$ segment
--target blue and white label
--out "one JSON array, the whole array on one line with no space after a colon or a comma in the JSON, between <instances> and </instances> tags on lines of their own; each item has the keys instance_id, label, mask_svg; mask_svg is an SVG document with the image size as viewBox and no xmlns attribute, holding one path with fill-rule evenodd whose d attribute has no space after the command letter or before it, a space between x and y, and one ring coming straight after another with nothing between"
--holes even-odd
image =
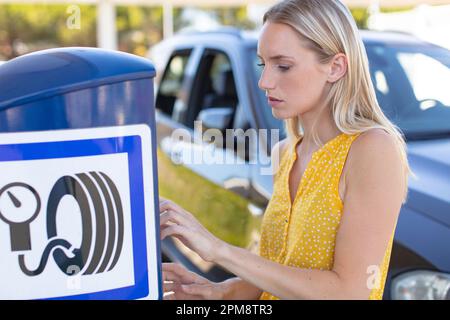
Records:
<instances>
[{"instance_id":1,"label":"blue and white label","mask_svg":"<svg viewBox=\"0 0 450 320\"><path fill-rule=\"evenodd\" d=\"M155 171L150 127L144 125L88 129L0 134L0 257L0 299L158 299L161 295L160 279L159 226L157 220Z\"/></svg>"}]
</instances>

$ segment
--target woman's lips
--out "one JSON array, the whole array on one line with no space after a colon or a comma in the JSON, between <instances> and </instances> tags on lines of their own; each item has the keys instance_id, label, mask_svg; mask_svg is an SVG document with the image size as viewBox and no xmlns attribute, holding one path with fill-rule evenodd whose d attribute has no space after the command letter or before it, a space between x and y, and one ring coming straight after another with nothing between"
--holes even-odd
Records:
<instances>
[{"instance_id":1,"label":"woman's lips","mask_svg":"<svg viewBox=\"0 0 450 320\"><path fill-rule=\"evenodd\" d=\"M284 101L276 98L274 98L269 96L268 98L268 102L271 107L276 107L280 105L280 104Z\"/></svg>"}]
</instances>

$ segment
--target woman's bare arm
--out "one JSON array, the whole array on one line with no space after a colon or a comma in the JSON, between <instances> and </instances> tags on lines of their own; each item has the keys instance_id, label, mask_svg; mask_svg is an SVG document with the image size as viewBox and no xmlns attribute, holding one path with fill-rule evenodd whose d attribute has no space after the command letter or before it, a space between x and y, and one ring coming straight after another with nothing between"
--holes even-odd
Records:
<instances>
[{"instance_id":1,"label":"woman's bare arm","mask_svg":"<svg viewBox=\"0 0 450 320\"><path fill-rule=\"evenodd\" d=\"M234 277L223 282L227 288L226 293L224 296L224 300L258 300L262 293L262 290L250 283L238 277Z\"/></svg>"}]
</instances>

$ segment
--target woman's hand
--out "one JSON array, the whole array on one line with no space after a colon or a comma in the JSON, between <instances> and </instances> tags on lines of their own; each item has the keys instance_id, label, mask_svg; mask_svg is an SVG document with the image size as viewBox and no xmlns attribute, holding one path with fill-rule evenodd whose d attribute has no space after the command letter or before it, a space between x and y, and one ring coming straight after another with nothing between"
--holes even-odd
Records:
<instances>
[{"instance_id":1,"label":"woman's hand","mask_svg":"<svg viewBox=\"0 0 450 320\"><path fill-rule=\"evenodd\" d=\"M213 262L216 258L218 253L226 244L222 241L214 236L205 228L201 225L193 215L169 200L160 198L160 215L161 241L168 236L172 236L178 239L190 249L197 253L204 261Z\"/></svg>"},{"instance_id":2,"label":"woman's hand","mask_svg":"<svg viewBox=\"0 0 450 320\"><path fill-rule=\"evenodd\" d=\"M226 283L214 283L194 273L189 271L181 265L172 263L165 263L162 265L164 284L164 300L221 300L226 298L226 294L228 290Z\"/></svg>"}]
</instances>

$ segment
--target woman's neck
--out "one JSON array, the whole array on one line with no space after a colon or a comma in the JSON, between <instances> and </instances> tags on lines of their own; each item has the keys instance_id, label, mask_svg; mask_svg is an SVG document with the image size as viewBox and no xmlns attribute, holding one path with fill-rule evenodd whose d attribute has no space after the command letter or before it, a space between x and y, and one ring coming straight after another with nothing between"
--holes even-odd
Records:
<instances>
[{"instance_id":1,"label":"woman's neck","mask_svg":"<svg viewBox=\"0 0 450 320\"><path fill-rule=\"evenodd\" d=\"M313 137L315 133L323 144L341 134L341 132L336 125L330 110L328 113L329 108L325 108L323 112L319 113L319 112L314 113L310 112L303 114L299 116L300 122L303 128L303 136L302 143L307 153L311 153L321 147L321 146L316 143Z\"/></svg>"}]
</instances>

